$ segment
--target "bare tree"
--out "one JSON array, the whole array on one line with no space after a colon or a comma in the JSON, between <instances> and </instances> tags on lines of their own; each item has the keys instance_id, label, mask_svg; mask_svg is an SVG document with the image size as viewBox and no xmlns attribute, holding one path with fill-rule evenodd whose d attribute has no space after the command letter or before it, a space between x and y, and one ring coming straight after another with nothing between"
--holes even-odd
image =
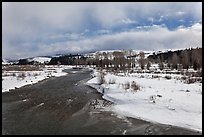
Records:
<instances>
[{"instance_id":1,"label":"bare tree","mask_svg":"<svg viewBox=\"0 0 204 137\"><path fill-rule=\"evenodd\" d=\"M189 60L190 61L189 59L189 55L187 51L188 50L183 50L181 53L181 63L184 69L188 69L189 67L189 62L190 64Z\"/></svg>"},{"instance_id":2,"label":"bare tree","mask_svg":"<svg viewBox=\"0 0 204 137\"><path fill-rule=\"evenodd\" d=\"M164 69L164 64L165 63L161 62L159 64L159 69L162 70Z\"/></svg>"},{"instance_id":3,"label":"bare tree","mask_svg":"<svg viewBox=\"0 0 204 137\"><path fill-rule=\"evenodd\" d=\"M133 54L133 50L131 48L129 51L128 49L129 55L130 56L134 55Z\"/></svg>"},{"instance_id":4,"label":"bare tree","mask_svg":"<svg viewBox=\"0 0 204 137\"><path fill-rule=\"evenodd\" d=\"M151 66L151 64L149 60L147 63L147 69L149 70Z\"/></svg>"},{"instance_id":5,"label":"bare tree","mask_svg":"<svg viewBox=\"0 0 204 137\"><path fill-rule=\"evenodd\" d=\"M115 51L113 52L114 60L114 67L117 68L124 68L126 61L125 63L124 53L123 52Z\"/></svg>"},{"instance_id":6,"label":"bare tree","mask_svg":"<svg viewBox=\"0 0 204 137\"><path fill-rule=\"evenodd\" d=\"M95 61L96 67L99 67L99 61L100 55L98 51L95 55Z\"/></svg>"},{"instance_id":7,"label":"bare tree","mask_svg":"<svg viewBox=\"0 0 204 137\"><path fill-rule=\"evenodd\" d=\"M173 53L172 60L172 66L173 68L178 69L179 58L178 57L177 53Z\"/></svg>"},{"instance_id":8,"label":"bare tree","mask_svg":"<svg viewBox=\"0 0 204 137\"><path fill-rule=\"evenodd\" d=\"M200 48L199 51L199 62L201 69L202 67L202 48Z\"/></svg>"},{"instance_id":9,"label":"bare tree","mask_svg":"<svg viewBox=\"0 0 204 137\"><path fill-rule=\"evenodd\" d=\"M143 51L142 50L139 54L139 58L140 56L139 61L139 62L141 69L144 69L145 63L145 58L144 60L145 55Z\"/></svg>"},{"instance_id":10,"label":"bare tree","mask_svg":"<svg viewBox=\"0 0 204 137\"><path fill-rule=\"evenodd\" d=\"M99 74L98 80L99 84L104 84L105 82L105 73L101 70L103 69L100 69Z\"/></svg>"},{"instance_id":11,"label":"bare tree","mask_svg":"<svg viewBox=\"0 0 204 137\"><path fill-rule=\"evenodd\" d=\"M196 70L202 68L202 49L197 49L199 48L195 49L192 51L192 62L194 70Z\"/></svg>"}]
</instances>

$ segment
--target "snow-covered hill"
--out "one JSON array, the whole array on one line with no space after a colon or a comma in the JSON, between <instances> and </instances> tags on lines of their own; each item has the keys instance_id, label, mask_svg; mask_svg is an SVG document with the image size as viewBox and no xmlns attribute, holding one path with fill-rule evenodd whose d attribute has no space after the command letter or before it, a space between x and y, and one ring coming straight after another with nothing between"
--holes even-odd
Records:
<instances>
[{"instance_id":1,"label":"snow-covered hill","mask_svg":"<svg viewBox=\"0 0 204 137\"><path fill-rule=\"evenodd\" d=\"M33 62L38 63L42 64L50 62L51 58L52 57L47 57L37 56L39 57L34 57L23 59L26 60L28 61L26 62L32 62L35 61Z\"/></svg>"},{"instance_id":2,"label":"snow-covered hill","mask_svg":"<svg viewBox=\"0 0 204 137\"><path fill-rule=\"evenodd\" d=\"M8 65L13 64L19 62L16 60L12 60L6 59L2 59L2 65Z\"/></svg>"},{"instance_id":3,"label":"snow-covered hill","mask_svg":"<svg viewBox=\"0 0 204 137\"><path fill-rule=\"evenodd\" d=\"M2 59L2 65L5 65L9 64L8 60L4 59Z\"/></svg>"},{"instance_id":4,"label":"snow-covered hill","mask_svg":"<svg viewBox=\"0 0 204 137\"><path fill-rule=\"evenodd\" d=\"M131 50L100 50L102 51L97 51L92 53L88 53L84 55L87 57L93 57L94 58L98 55L96 54L100 54L107 53L105 54L109 53L112 53L117 51L118 52L128 53L128 56L130 51ZM132 51L131 55L136 55L140 53L141 51L145 53L145 58L146 58L150 55L152 55L155 51L150 51L144 50L146 51L142 50L132 50L131 53ZM157 52L159 53L159 51L156 51Z\"/></svg>"},{"instance_id":5,"label":"snow-covered hill","mask_svg":"<svg viewBox=\"0 0 204 137\"><path fill-rule=\"evenodd\" d=\"M50 57L35 57L31 60L34 61L41 63L49 62L51 59Z\"/></svg>"}]
</instances>

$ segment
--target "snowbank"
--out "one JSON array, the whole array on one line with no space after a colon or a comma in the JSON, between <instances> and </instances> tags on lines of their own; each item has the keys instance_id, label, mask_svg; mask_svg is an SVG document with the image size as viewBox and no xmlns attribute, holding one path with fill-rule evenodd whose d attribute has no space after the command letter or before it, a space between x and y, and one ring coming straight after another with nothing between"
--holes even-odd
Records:
<instances>
[{"instance_id":1,"label":"snowbank","mask_svg":"<svg viewBox=\"0 0 204 137\"><path fill-rule=\"evenodd\" d=\"M176 79L178 76L173 74L171 75L172 79L165 79L163 74L158 78L153 78L150 76L148 76L152 74L143 74L143 77L136 73L129 76L118 76L108 73L105 77L106 84L98 85L98 75L99 74L95 73L95 77L87 82L87 84L95 88L100 92L103 93L103 98L108 100L114 102L112 110L121 115L136 118L142 119L148 121L165 124L178 126L195 130L202 131L202 83L186 84ZM125 90L123 85L126 83L130 83L134 81L140 86L140 90L135 91L130 88ZM114 81L113 84L109 84L111 80Z\"/></svg>"}]
</instances>

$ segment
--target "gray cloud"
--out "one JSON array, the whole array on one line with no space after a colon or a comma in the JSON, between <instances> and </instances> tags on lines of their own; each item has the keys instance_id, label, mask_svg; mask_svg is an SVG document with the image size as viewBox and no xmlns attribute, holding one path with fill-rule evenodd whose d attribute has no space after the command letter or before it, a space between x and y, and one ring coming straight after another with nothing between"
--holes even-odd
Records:
<instances>
[{"instance_id":1,"label":"gray cloud","mask_svg":"<svg viewBox=\"0 0 204 137\"><path fill-rule=\"evenodd\" d=\"M193 42L192 37L194 37L200 41L200 34L191 34L189 29L186 33L174 31L173 32L163 28L160 28L156 31L151 30L150 32L142 31L124 32L113 34L108 34L112 31L112 27L123 24L136 24L142 18L154 18L159 15L163 19L168 17L181 16L186 14L191 15L194 19L192 20L202 20L202 3L131 3L118 2L116 3L97 3L99 2L91 3L62 3L64 2L56 3L42 3L44 2L36 3L15 3L2 3L2 49L3 57L8 58L16 58L58 53L63 52L82 52L105 49L130 48L137 49L164 48L185 47L186 43L185 40ZM88 37L83 33L87 30L92 30L90 31L100 32L100 30L106 30L105 35L99 36ZM160 31L165 34L160 35ZM168 44L168 42L172 43L174 44Z\"/></svg>"},{"instance_id":2,"label":"gray cloud","mask_svg":"<svg viewBox=\"0 0 204 137\"><path fill-rule=\"evenodd\" d=\"M144 30L138 31L134 31L124 32L113 34L109 34L80 40L60 42L55 43L48 45L39 45L38 50L39 48L38 54L40 55L58 53L73 53L88 52L96 50L117 49L129 49L148 50L152 50L175 49L181 48L198 47L202 47L202 25L200 24L196 24L191 27L187 28L178 28L177 30L171 31L164 27L158 26L151 26L148 31Z\"/></svg>"}]
</instances>

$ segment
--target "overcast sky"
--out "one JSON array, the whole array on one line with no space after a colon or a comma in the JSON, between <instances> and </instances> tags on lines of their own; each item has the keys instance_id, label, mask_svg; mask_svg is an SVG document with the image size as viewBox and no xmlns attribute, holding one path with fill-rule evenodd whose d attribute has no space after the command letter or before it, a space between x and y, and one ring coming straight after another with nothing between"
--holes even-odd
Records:
<instances>
[{"instance_id":1,"label":"overcast sky","mask_svg":"<svg viewBox=\"0 0 204 137\"><path fill-rule=\"evenodd\" d=\"M25 3L20 2L16 3L12 2L8 3L3 2L2 6L2 52L3 58L17 59L22 58L37 56L61 54L62 53L82 53L91 52L99 50L129 49L142 50L157 50L194 47L202 47L202 3L197 2L183 3L166 3L168 2L160 3L156 2L152 3L148 2L143 3L135 2L126 3L124 2L112 2L107 3L103 2L90 3L86 2L85 3L79 2L73 3L69 2L65 3L62 2L44 3L31 2Z\"/></svg>"}]
</instances>

